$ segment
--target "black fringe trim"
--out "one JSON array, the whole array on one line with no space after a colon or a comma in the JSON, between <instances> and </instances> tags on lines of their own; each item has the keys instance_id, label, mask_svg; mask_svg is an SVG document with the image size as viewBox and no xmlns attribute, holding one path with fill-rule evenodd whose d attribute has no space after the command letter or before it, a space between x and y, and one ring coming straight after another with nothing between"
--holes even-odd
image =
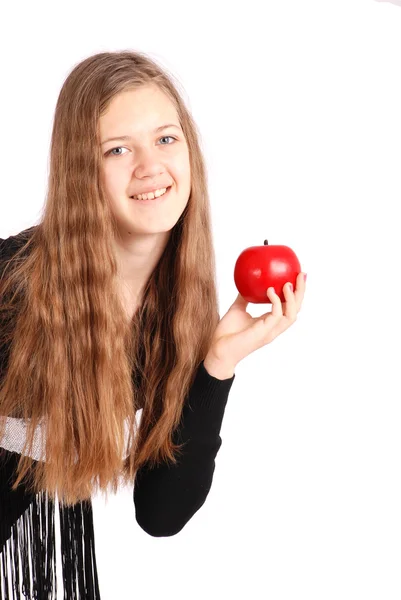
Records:
<instances>
[{"instance_id":1,"label":"black fringe trim","mask_svg":"<svg viewBox=\"0 0 401 600\"><path fill-rule=\"evenodd\" d=\"M10 536L0 550L0 600L57 600L57 584L55 538L55 503L48 498L47 493L41 492L35 496L28 508L12 526ZM95 550L92 506L91 501L78 503L71 507L63 507L59 502L61 551L64 600L100 600Z\"/></svg>"}]
</instances>

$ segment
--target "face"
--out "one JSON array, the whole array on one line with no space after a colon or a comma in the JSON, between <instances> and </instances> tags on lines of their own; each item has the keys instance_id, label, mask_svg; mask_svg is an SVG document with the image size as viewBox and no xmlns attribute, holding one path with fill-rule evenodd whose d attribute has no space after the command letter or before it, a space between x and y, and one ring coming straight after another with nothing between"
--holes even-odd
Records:
<instances>
[{"instance_id":1,"label":"face","mask_svg":"<svg viewBox=\"0 0 401 600\"><path fill-rule=\"evenodd\" d=\"M117 220L122 237L132 239L137 234L159 234L163 236L173 228L187 205L191 189L189 151L175 108L170 100L161 90L154 86L147 86L139 89L122 92L112 100L106 113L100 117L99 125L101 146L103 158L103 175L110 206ZM172 186L165 198L144 203L133 200L132 196L153 189L163 188ZM128 135L130 139L106 141L109 137L115 138ZM165 130L155 131L163 125L170 125Z\"/></svg>"}]
</instances>

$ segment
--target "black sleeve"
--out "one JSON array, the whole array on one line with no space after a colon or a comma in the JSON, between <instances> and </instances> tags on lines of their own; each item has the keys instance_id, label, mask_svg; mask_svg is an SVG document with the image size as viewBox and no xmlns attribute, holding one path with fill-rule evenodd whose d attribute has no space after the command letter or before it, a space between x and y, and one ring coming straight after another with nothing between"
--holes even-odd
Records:
<instances>
[{"instance_id":1,"label":"black sleeve","mask_svg":"<svg viewBox=\"0 0 401 600\"><path fill-rule=\"evenodd\" d=\"M20 457L19 453L7 450L0 446L0 553L6 541L11 535L11 529L13 525L21 516L26 510L35 497L35 494L27 492L25 485L21 483L15 492L10 490L16 479L16 473L17 467ZM0 278L3 273L3 265L5 261L11 258L25 240L25 234L32 232L34 228L30 228L14 236L10 236L4 239L0 237ZM7 367L9 350L9 343L4 346L0 346L0 379L4 376ZM0 327L1 325L1 314L0 316Z\"/></svg>"},{"instance_id":2,"label":"black sleeve","mask_svg":"<svg viewBox=\"0 0 401 600\"><path fill-rule=\"evenodd\" d=\"M174 443L180 444L187 442L181 450L182 454L178 456L176 465L164 463L150 469L145 463L137 472L133 495L137 522L144 531L154 537L172 536L179 532L204 503L211 488L215 466L215 458L223 441L219 434L229 393L235 376L224 380L219 380L208 373L202 361L199 366L195 379L185 402L180 426L173 434Z\"/></svg>"},{"instance_id":3,"label":"black sleeve","mask_svg":"<svg viewBox=\"0 0 401 600\"><path fill-rule=\"evenodd\" d=\"M21 516L29 506L34 499L35 495L26 491L25 485L22 482L14 492L11 488L16 479L16 472L20 454L0 447L0 553L6 541L11 535L11 529L13 525Z\"/></svg>"}]
</instances>

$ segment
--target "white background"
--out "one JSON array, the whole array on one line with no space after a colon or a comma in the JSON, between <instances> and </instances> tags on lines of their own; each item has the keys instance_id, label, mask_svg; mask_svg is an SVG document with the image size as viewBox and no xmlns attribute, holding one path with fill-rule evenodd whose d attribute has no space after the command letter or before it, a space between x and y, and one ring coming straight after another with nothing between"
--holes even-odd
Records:
<instances>
[{"instance_id":1,"label":"white background","mask_svg":"<svg viewBox=\"0 0 401 600\"><path fill-rule=\"evenodd\" d=\"M152 539L135 521L132 489L123 489L106 503L102 496L93 499L98 570L102 600L166 599L366 600L401 599L400 376L400 327L401 85L401 3L370 0L272 0L237 2L126 2L113 2L8 2L2 10L1 57L1 190L0 237L5 238L37 223L45 196L51 126L59 90L73 66L94 52L125 49L144 51L160 62L182 82L186 101L200 129L209 175L221 316L238 296L232 275L236 258L246 247L268 243L289 245L296 253L308 278L303 307L294 325L272 343L246 357L237 367L221 431L223 443L217 457L213 485L205 504L177 536ZM248 310L255 317L266 311L266 305L249 305Z\"/></svg>"}]
</instances>

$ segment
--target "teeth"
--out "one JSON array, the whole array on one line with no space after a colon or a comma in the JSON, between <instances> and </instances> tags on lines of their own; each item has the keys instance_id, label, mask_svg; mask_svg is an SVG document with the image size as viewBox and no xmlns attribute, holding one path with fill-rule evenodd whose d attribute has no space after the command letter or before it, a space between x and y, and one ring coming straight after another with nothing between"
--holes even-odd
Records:
<instances>
[{"instance_id":1,"label":"teeth","mask_svg":"<svg viewBox=\"0 0 401 600\"><path fill-rule=\"evenodd\" d=\"M159 197L165 193L167 189L168 188L163 188L147 194L141 194L131 197L134 199L144 200L153 199Z\"/></svg>"}]
</instances>

